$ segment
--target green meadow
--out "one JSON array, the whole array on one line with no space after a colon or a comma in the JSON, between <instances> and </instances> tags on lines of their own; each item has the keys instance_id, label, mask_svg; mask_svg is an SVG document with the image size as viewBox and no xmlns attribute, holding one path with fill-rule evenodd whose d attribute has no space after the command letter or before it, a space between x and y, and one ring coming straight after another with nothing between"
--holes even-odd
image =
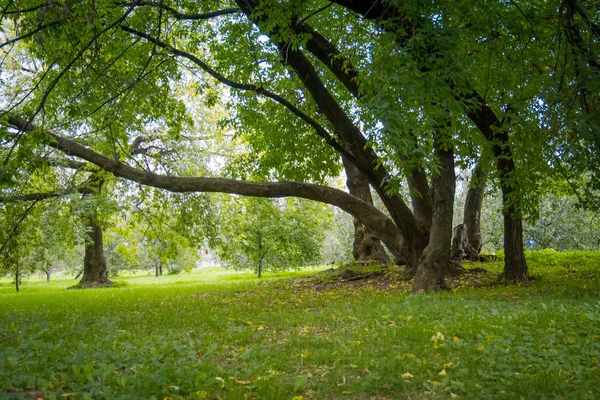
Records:
<instances>
[{"instance_id":1,"label":"green meadow","mask_svg":"<svg viewBox=\"0 0 600 400\"><path fill-rule=\"evenodd\" d=\"M482 399L600 398L600 253L586 252L561 253L546 251L527 254L534 282L527 286L501 285L492 278L458 284L453 291L415 296L400 283L382 287L367 279L354 285L340 283L335 272L311 269L263 276L259 281L252 273L242 274L214 268L158 278L144 273L113 278L118 284L112 288L65 290L75 283L71 276L47 282L32 276L17 294L7 278L0 282L0 397L11 398L38 391L47 398L102 399L437 399L457 398ZM501 261L478 265L492 272L501 271Z\"/></svg>"}]
</instances>

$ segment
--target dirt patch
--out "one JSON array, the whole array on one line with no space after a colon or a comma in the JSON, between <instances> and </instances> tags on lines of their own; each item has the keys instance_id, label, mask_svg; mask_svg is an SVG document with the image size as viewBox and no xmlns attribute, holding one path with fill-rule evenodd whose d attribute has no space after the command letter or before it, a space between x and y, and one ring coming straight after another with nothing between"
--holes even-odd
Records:
<instances>
[{"instance_id":1,"label":"dirt patch","mask_svg":"<svg viewBox=\"0 0 600 400\"><path fill-rule=\"evenodd\" d=\"M382 268L347 266L332 268L313 275L292 279L292 286L297 289L324 291L347 287L352 288L376 288L382 290L397 290L410 291L414 280L409 271L402 267ZM499 283L498 276L482 268L464 268L461 273L454 273L446 278L446 282L451 289L470 287L492 287Z\"/></svg>"}]
</instances>

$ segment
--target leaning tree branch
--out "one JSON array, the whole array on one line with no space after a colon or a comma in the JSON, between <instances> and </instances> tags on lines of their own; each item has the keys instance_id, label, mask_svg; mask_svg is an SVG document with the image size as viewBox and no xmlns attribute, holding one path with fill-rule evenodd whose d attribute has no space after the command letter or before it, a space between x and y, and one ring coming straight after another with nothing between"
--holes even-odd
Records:
<instances>
[{"instance_id":1,"label":"leaning tree branch","mask_svg":"<svg viewBox=\"0 0 600 400\"><path fill-rule=\"evenodd\" d=\"M51 138L48 145L70 156L74 156L87 161L116 176L145 185L178 193L195 192L226 193L247 196L272 198L287 197L299 197L335 206L349 213L374 231L387 246L395 249L400 248L403 241L401 232L397 225L388 217L372 205L343 191L320 185L293 181L271 182L251 182L222 178L194 177L176 177L162 175L134 168L122 162L105 156L72 140L60 136L47 130L43 132ZM30 132L35 129L34 125L22 118L14 115L10 115L8 121L15 128L25 132Z\"/></svg>"},{"instance_id":2,"label":"leaning tree branch","mask_svg":"<svg viewBox=\"0 0 600 400\"><path fill-rule=\"evenodd\" d=\"M45 7L49 7L58 3L54 1L51 1L46 3L42 3L38 5L27 8L14 10L7 10L2 13L6 15L17 14L22 14L31 12L36 11L40 9Z\"/></svg>"},{"instance_id":3,"label":"leaning tree branch","mask_svg":"<svg viewBox=\"0 0 600 400\"><path fill-rule=\"evenodd\" d=\"M0 203L28 202L29 201L40 201L55 198L61 197L75 193L79 192L81 190L78 188L63 191L55 192L46 192L26 194L13 196L0 196Z\"/></svg>"},{"instance_id":4,"label":"leaning tree branch","mask_svg":"<svg viewBox=\"0 0 600 400\"><path fill-rule=\"evenodd\" d=\"M359 86L359 74L352 61L342 55L338 49L326 38L306 23L301 22L293 26L296 34L308 34L308 39L306 43L306 49L311 53L327 68L331 71L334 75L359 102L363 95L360 91ZM430 189L425 170L413 168L407 171L407 180L411 193L414 214L425 231L429 231L431 218L433 213L433 205L430 193ZM408 156L402 156L403 161L407 160Z\"/></svg>"},{"instance_id":5,"label":"leaning tree branch","mask_svg":"<svg viewBox=\"0 0 600 400\"><path fill-rule=\"evenodd\" d=\"M366 175L389 211L394 221L406 238L414 238L415 243L426 243L427 232L423 232L411 210L398 195L391 195L387 192L386 184L391 177L373 148L369 146L368 140L324 84L312 63L300 49L296 49L288 42L282 41L277 34L277 30L264 32L278 48L283 59L282 63L291 67L320 110L333 126L337 135L342 138L345 147L351 152L355 159L353 163L362 173ZM236 0L238 4L251 22L260 29L264 20L254 16L254 11L258 4L258 0Z\"/></svg>"}]
</instances>

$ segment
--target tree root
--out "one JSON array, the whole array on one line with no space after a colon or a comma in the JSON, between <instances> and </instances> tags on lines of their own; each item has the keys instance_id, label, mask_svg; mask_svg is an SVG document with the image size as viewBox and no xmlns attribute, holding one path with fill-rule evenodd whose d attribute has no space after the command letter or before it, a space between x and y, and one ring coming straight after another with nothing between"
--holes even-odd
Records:
<instances>
[{"instance_id":1,"label":"tree root","mask_svg":"<svg viewBox=\"0 0 600 400\"><path fill-rule=\"evenodd\" d=\"M345 269L339 276L339 280L348 282L352 281L356 281L366 279L375 278L386 274L382 271L375 271L364 273L359 273L355 271L349 269Z\"/></svg>"}]
</instances>

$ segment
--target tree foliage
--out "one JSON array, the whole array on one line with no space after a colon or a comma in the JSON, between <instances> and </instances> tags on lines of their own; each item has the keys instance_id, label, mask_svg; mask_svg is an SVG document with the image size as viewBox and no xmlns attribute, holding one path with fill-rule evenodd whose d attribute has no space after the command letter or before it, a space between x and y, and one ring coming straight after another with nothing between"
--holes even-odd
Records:
<instances>
[{"instance_id":1,"label":"tree foliage","mask_svg":"<svg viewBox=\"0 0 600 400\"><path fill-rule=\"evenodd\" d=\"M44 3L32 0L3 6L3 47L16 62L4 76L11 98L5 101L10 128L6 133L4 182L20 173L21 161L49 147L86 160L118 176L172 191L215 191L263 197L297 196L332 204L346 210L375 232L398 261L418 275L414 290L427 290L442 285L448 258L455 184L454 166L469 167L489 157L491 178L502 193L506 279L518 281L529 279L523 251L523 219L537 215L539 202L553 181L566 180L580 196L593 197L597 186L599 127L598 114L599 40L598 9L580 0L557 2L532 1L526 4L499 1L476 4L466 1L389 0L384 2L243 0L218 2ZM187 135L202 126L188 100L194 99L210 107L225 100L219 113L220 129L228 129L250 149L231 162L230 177L259 180L261 184L206 179L208 168L174 168L174 151L152 161L146 154L157 141L179 150ZM368 205L323 186L326 178L340 172L340 156L350 161L368 179L390 216L386 217ZM404 180L409 187L410 199L401 197ZM29 82L30 92L19 90L21 82ZM149 144L145 152L138 152L140 141ZM174 178L174 173L202 177ZM304 183L284 183L281 179L293 179ZM182 163L189 167L198 159Z\"/></svg>"},{"instance_id":2,"label":"tree foliage","mask_svg":"<svg viewBox=\"0 0 600 400\"><path fill-rule=\"evenodd\" d=\"M235 197L224 201L220 208L219 225L219 233L214 243L220 258L227 266L237 269L254 269L260 278L263 271L273 271L290 269L313 264L320 260L324 229L330 222L331 216L329 210L321 204L293 199L278 201L266 199L243 198Z\"/></svg>"}]
</instances>

